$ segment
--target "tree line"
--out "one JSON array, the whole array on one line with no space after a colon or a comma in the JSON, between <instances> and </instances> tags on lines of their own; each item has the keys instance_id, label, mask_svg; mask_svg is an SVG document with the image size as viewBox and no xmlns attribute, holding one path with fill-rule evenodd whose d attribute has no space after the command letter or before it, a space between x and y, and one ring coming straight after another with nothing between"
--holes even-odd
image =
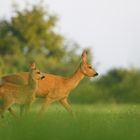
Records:
<instances>
[{"instance_id":1,"label":"tree line","mask_svg":"<svg viewBox=\"0 0 140 140\"><path fill-rule=\"evenodd\" d=\"M35 61L38 67L43 71L49 73L59 74L65 76L72 74L79 63L80 59L80 54L78 53L80 46L75 42L67 39L56 30L58 18L55 14L51 14L48 10L41 5L33 5L30 9L26 8L22 10L19 10L18 7L13 7L14 12L12 17L8 20L9 19L0 19L0 76L8 74L15 73L21 71L28 71L29 63ZM72 102L77 103L95 103L99 102L104 103L140 103L140 70L134 69L112 69L105 74L101 76L95 80L90 80L86 77L80 84L72 93L70 98ZM91 60L91 57L88 58Z\"/></svg>"}]
</instances>

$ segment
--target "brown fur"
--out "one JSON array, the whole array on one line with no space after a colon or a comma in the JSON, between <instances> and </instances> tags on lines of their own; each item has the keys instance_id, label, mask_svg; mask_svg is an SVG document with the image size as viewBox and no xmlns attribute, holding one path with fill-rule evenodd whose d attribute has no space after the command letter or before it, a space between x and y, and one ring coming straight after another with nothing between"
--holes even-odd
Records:
<instances>
[{"instance_id":1,"label":"brown fur","mask_svg":"<svg viewBox=\"0 0 140 140\"><path fill-rule=\"evenodd\" d=\"M85 76L92 77L96 76L98 75L96 71L87 63L87 56L86 51L83 51L82 56L82 61L80 65L76 71L73 75L69 77L65 77L51 74L46 74L44 80L39 81L38 86L38 91L36 92L36 96L44 97L44 102L40 110L40 113L44 112L47 108L49 104L55 101L59 101L71 114L72 112L72 111L71 107L68 102L67 99L70 93L79 83ZM27 83L27 81L29 73L25 72L21 72L23 73L18 73L13 77L17 76L17 77L21 76L25 84ZM8 76L7 75L7 79L12 77Z\"/></svg>"},{"instance_id":2,"label":"brown fur","mask_svg":"<svg viewBox=\"0 0 140 140\"><path fill-rule=\"evenodd\" d=\"M1 116L3 116L5 111L8 110L14 115L14 113L11 108L11 107L13 104L28 105L29 108L33 102L35 98L35 92L37 91L38 87L38 80L39 80L45 77L43 75L38 69L37 70L35 64L32 64L30 68L31 68L31 70L28 74L27 83L29 84L23 85L19 85L22 83L16 84L15 81L12 83L10 83L11 78L14 76L12 74L12 77L9 77L10 80L8 81L8 77L6 77L4 82L0 85L0 97L3 101L4 102L2 106L1 107L1 113L0 111ZM14 77L14 81L16 78L17 77ZM6 81L7 80L7 83Z\"/></svg>"}]
</instances>

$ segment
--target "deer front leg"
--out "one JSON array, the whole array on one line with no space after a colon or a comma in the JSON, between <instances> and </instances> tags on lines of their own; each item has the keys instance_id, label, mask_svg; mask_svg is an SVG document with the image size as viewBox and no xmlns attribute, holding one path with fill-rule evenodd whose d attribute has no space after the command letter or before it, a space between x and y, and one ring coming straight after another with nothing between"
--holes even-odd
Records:
<instances>
[{"instance_id":1,"label":"deer front leg","mask_svg":"<svg viewBox=\"0 0 140 140\"><path fill-rule=\"evenodd\" d=\"M24 113L25 109L24 105L20 105L20 117L22 117Z\"/></svg>"},{"instance_id":2,"label":"deer front leg","mask_svg":"<svg viewBox=\"0 0 140 140\"><path fill-rule=\"evenodd\" d=\"M21 105L20 106L20 117L21 117L25 114L26 115L31 112L31 107L35 100L35 95L34 93L31 97L27 97L29 98L26 102L25 104Z\"/></svg>"},{"instance_id":3,"label":"deer front leg","mask_svg":"<svg viewBox=\"0 0 140 140\"><path fill-rule=\"evenodd\" d=\"M31 104L22 104L24 105L20 105L20 117L23 117L23 115L28 115L30 112Z\"/></svg>"},{"instance_id":4,"label":"deer front leg","mask_svg":"<svg viewBox=\"0 0 140 140\"><path fill-rule=\"evenodd\" d=\"M0 114L1 118L4 118L4 115L2 107L0 107Z\"/></svg>"},{"instance_id":5,"label":"deer front leg","mask_svg":"<svg viewBox=\"0 0 140 140\"><path fill-rule=\"evenodd\" d=\"M71 116L75 116L70 105L67 100L67 98L63 98L65 99L62 99L59 101L64 108L71 114L73 115Z\"/></svg>"},{"instance_id":6,"label":"deer front leg","mask_svg":"<svg viewBox=\"0 0 140 140\"><path fill-rule=\"evenodd\" d=\"M31 107L34 102L35 102L36 96L36 92L34 90L34 92L30 98L29 102L28 102L26 111L29 112L31 112Z\"/></svg>"},{"instance_id":7,"label":"deer front leg","mask_svg":"<svg viewBox=\"0 0 140 140\"><path fill-rule=\"evenodd\" d=\"M41 115L45 112L47 111L49 104L53 102L53 100L49 98L45 98L45 100L39 112L39 115Z\"/></svg>"}]
</instances>

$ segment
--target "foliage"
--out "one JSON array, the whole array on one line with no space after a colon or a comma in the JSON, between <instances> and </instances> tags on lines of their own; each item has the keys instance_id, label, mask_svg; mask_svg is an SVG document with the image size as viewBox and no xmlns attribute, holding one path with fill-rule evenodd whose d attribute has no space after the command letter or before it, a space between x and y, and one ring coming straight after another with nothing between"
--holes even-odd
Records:
<instances>
[{"instance_id":1,"label":"foliage","mask_svg":"<svg viewBox=\"0 0 140 140\"><path fill-rule=\"evenodd\" d=\"M58 74L66 76L70 75L76 69L80 62L80 57L79 53L80 47L75 41L68 40L64 37L56 30L57 26L58 17L55 15L50 13L46 8L41 5L33 5L31 9L26 8L23 10L18 10L18 7L14 8L14 13L10 20L0 19L0 76L13 73L21 71L28 71L28 65L31 61L35 61L41 70L47 73L51 73ZM76 103L87 103L106 102L125 103L123 102L136 103L140 103L140 71L133 69L115 69L108 71L105 75L101 76L95 80L84 79L76 89L72 93L70 96L70 101ZM89 59L91 62L91 57L89 54Z\"/></svg>"},{"instance_id":2,"label":"foliage","mask_svg":"<svg viewBox=\"0 0 140 140\"><path fill-rule=\"evenodd\" d=\"M12 16L10 20L5 20L1 19L0 22L0 60L1 74L12 73L18 71L26 71L28 68L28 64L32 61L36 61L40 68L44 70L55 72L58 68L63 67L64 57L66 60L68 56L72 50L76 50L77 46L73 44L73 45L69 51L68 50L68 44L65 43L65 39L61 34L56 31L57 23L58 19L56 15L52 14L49 13L46 8L41 5L32 5L34 6L30 9L26 8L20 12L16 6L14 15ZM77 58L77 55L75 51L72 55L73 55L74 64L75 62L75 58ZM10 69L8 70L4 71L6 70L4 69Z\"/></svg>"},{"instance_id":3,"label":"foliage","mask_svg":"<svg viewBox=\"0 0 140 140\"><path fill-rule=\"evenodd\" d=\"M83 80L77 89L73 91L73 93L71 96L71 101L72 101L76 103L95 103L99 102L114 103L140 103L140 70L132 69L113 69L109 71L105 75L101 76L97 79L93 81L89 81L86 78L84 82Z\"/></svg>"}]
</instances>

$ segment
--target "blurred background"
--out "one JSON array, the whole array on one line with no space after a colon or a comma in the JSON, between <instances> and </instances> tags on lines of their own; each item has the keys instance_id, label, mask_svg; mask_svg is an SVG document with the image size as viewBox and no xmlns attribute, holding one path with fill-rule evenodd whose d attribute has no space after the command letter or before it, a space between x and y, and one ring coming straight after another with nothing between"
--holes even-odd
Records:
<instances>
[{"instance_id":1,"label":"blurred background","mask_svg":"<svg viewBox=\"0 0 140 140\"><path fill-rule=\"evenodd\" d=\"M57 0L29 0L31 1L23 0L5 0L0 2L0 76L1 76L22 71L28 71L29 62L35 61L40 69L45 72L67 76L71 75L76 69L80 62L81 53L83 49L87 49L89 54L89 61L100 75L98 78L85 78L70 96L71 102L76 103L88 104L97 103L140 103L140 62L139 64L140 56L139 54L140 50L140 7L139 9L140 1L138 0L120 0L116 1L108 0L75 0L68 1L64 0L59 1Z\"/></svg>"}]
</instances>

